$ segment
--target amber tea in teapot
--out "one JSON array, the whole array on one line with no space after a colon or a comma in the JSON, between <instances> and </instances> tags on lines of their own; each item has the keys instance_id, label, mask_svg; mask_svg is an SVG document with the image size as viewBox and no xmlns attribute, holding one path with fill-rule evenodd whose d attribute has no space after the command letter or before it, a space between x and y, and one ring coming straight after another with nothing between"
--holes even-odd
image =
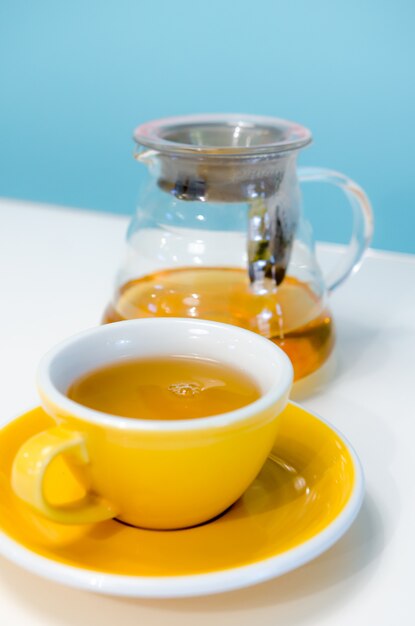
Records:
<instances>
[{"instance_id":1,"label":"amber tea in teapot","mask_svg":"<svg viewBox=\"0 0 415 626\"><path fill-rule=\"evenodd\" d=\"M138 154L138 160L148 165L148 184L143 186L136 214L129 231L126 261L119 274L117 288L104 316L104 323L143 317L193 317L229 323L254 331L270 339L285 351L293 363L296 380L311 374L326 361L334 345L334 329L327 297L358 265L371 237L372 219L370 204L361 188L341 174L319 168L303 168L297 173L296 157L299 150L311 141L310 131L296 124L277 119L243 115L202 115L155 121L139 127L135 134L136 142L148 149ZM354 227L351 243L340 266L325 280L316 259L310 228L301 215L298 180L305 182L328 182L339 186L349 198L354 218Z\"/></svg>"},{"instance_id":2,"label":"amber tea in teapot","mask_svg":"<svg viewBox=\"0 0 415 626\"><path fill-rule=\"evenodd\" d=\"M334 340L331 315L327 308L322 307L308 286L288 276L275 293L267 293L262 296L252 295L248 278L244 270L228 268L183 268L156 273L129 282L121 287L116 304L107 310L105 321L110 322L142 317L194 317L229 323L255 331L270 339L286 352L295 366L295 374L297 379L314 371L326 360L331 351ZM222 295L218 298L218 288Z\"/></svg>"}]
</instances>

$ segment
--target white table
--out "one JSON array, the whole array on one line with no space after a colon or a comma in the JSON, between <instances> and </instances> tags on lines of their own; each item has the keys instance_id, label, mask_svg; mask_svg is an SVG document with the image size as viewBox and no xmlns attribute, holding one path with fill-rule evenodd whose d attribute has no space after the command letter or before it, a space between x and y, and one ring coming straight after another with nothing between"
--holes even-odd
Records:
<instances>
[{"instance_id":1,"label":"white table","mask_svg":"<svg viewBox=\"0 0 415 626\"><path fill-rule=\"evenodd\" d=\"M224 624L250 625L385 626L415 624L414 596L415 524L415 413L410 401L410 390L415 387L415 256L370 251L360 272L347 282L331 299L337 324L340 361L337 373L327 388L302 402L333 423L351 440L362 460L367 480L367 495L361 512L353 527L337 545L315 561L283 577L249 589L215 596L186 600L142 601L113 599L66 588L41 579L0 558L0 620L1 626L98 625L220 625ZM5 200L0 202L0 339L1 423L37 402L33 379L39 357L56 341L98 322L112 290L112 279L122 256L127 219L120 217ZM323 264L333 262L342 251L339 246L322 246Z\"/></svg>"}]
</instances>

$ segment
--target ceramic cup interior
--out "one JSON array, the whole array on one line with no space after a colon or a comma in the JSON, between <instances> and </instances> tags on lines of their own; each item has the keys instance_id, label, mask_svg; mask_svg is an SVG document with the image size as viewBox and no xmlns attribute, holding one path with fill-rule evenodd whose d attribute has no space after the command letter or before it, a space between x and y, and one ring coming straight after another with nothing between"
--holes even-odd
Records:
<instances>
[{"instance_id":1,"label":"ceramic cup interior","mask_svg":"<svg viewBox=\"0 0 415 626\"><path fill-rule=\"evenodd\" d=\"M243 371L254 381L261 391L261 397L255 404L255 411L258 406L267 405L286 393L292 382L292 367L290 361L283 351L267 340L254 333L230 325L214 322L175 318L154 318L119 322L85 331L61 343L47 353L40 362L37 381L41 395L65 411L71 412L88 421L110 423L115 426L124 418L101 413L75 403L66 396L67 389L75 379L99 367L127 359L170 356L178 355L196 359L200 358L213 359L220 363ZM167 422L154 420L148 421L128 418L128 425L151 430L157 429L197 428L200 420ZM253 411L249 405L231 413L233 419L242 419ZM207 417L217 422L220 415ZM232 417L228 413L227 422Z\"/></svg>"}]
</instances>

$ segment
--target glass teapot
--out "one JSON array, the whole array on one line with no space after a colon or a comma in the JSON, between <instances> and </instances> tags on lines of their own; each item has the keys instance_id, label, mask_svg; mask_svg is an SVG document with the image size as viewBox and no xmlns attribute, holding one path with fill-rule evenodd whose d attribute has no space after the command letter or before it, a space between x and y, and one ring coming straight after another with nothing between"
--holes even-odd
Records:
<instances>
[{"instance_id":1,"label":"glass teapot","mask_svg":"<svg viewBox=\"0 0 415 626\"><path fill-rule=\"evenodd\" d=\"M296 380L312 373L326 361L334 345L333 321L327 302L327 295L339 286L359 264L371 238L373 225L370 203L360 187L342 174L319 168L296 168L296 158L299 150L311 143L311 132L300 125L279 119L246 115L229 114L187 116L158 120L141 125L133 134L138 145L136 159L148 166L147 184L142 186L136 213L128 232L127 256L119 274L113 300L105 312L104 323L134 318L163 316L203 318L237 325L259 333L279 345L292 359ZM350 244L339 267L325 281L316 259L310 227L301 214L299 182L325 181L340 187L346 194L353 212L353 231Z\"/></svg>"}]
</instances>

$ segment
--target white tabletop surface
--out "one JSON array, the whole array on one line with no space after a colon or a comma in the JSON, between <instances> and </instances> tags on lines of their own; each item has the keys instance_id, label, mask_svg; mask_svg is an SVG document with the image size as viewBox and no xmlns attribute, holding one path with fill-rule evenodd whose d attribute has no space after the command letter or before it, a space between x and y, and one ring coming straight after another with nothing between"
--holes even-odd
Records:
<instances>
[{"instance_id":1,"label":"white tabletop surface","mask_svg":"<svg viewBox=\"0 0 415 626\"><path fill-rule=\"evenodd\" d=\"M415 624L414 593L415 525L415 416L409 393L415 383L415 256L370 251L361 270L332 296L331 303L337 325L339 364L329 385L302 403L334 424L350 439L362 461L367 479L367 492L362 511L350 531L332 549L306 566L283 577L249 589L203 598L152 601L115 599L74 590L43 580L0 558L0 622L1 626L98 625L103 626L143 624L147 626L246 625L390 626ZM0 409L0 423L37 403L33 377L39 357L55 342L84 328L97 324L111 292L113 278L122 255L127 218L5 200L0 201ZM322 265L333 263L341 253L341 247L322 247Z\"/></svg>"}]
</instances>

